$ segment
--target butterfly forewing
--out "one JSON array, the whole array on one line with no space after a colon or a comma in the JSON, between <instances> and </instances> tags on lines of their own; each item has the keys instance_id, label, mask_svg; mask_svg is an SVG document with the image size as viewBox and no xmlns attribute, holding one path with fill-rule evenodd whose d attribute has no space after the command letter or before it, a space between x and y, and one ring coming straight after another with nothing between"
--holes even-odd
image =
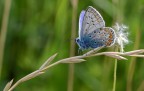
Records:
<instances>
[{"instance_id":1,"label":"butterfly forewing","mask_svg":"<svg viewBox=\"0 0 144 91\"><path fill-rule=\"evenodd\" d=\"M105 23L102 17L99 12L95 9L93 7L89 6L85 13L82 25L82 35L85 36L85 35L90 33L97 29L104 27L105 27Z\"/></svg>"},{"instance_id":2,"label":"butterfly forewing","mask_svg":"<svg viewBox=\"0 0 144 91\"><path fill-rule=\"evenodd\" d=\"M84 20L85 11L83 11L85 10L81 11L79 18L79 36L81 36L82 28L83 18Z\"/></svg>"}]
</instances>

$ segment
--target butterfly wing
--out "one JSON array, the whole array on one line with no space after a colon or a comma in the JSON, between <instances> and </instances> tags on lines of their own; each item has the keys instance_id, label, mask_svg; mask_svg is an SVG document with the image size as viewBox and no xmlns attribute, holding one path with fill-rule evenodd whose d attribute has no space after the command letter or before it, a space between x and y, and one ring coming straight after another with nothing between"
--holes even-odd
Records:
<instances>
[{"instance_id":1,"label":"butterfly wing","mask_svg":"<svg viewBox=\"0 0 144 91\"><path fill-rule=\"evenodd\" d=\"M105 28L98 29L93 31L92 33L88 34L87 38L88 36L90 38L88 42L89 42L89 46L92 48L95 48L103 46L107 47L112 46L115 42L116 37L115 33L113 29L109 27L103 27Z\"/></svg>"},{"instance_id":2,"label":"butterfly wing","mask_svg":"<svg viewBox=\"0 0 144 91\"><path fill-rule=\"evenodd\" d=\"M116 37L115 32L111 27L105 27L101 29L105 32L105 34L104 36L106 36L105 44L105 46L109 47L112 46L115 42ZM106 35L106 34L107 34L108 35Z\"/></svg>"},{"instance_id":3,"label":"butterfly wing","mask_svg":"<svg viewBox=\"0 0 144 91\"><path fill-rule=\"evenodd\" d=\"M81 36L82 26L83 21L85 13L85 12L86 11L82 10L79 17L79 38Z\"/></svg>"},{"instance_id":4,"label":"butterfly wing","mask_svg":"<svg viewBox=\"0 0 144 91\"><path fill-rule=\"evenodd\" d=\"M80 15L79 22L79 38L77 38L78 42L77 42L81 49L96 48L102 46L110 46L114 44L115 38L115 34L113 29L109 27L105 27L105 23L102 17L99 12L95 9L93 7L89 6L86 11L82 11Z\"/></svg>"},{"instance_id":5,"label":"butterfly wing","mask_svg":"<svg viewBox=\"0 0 144 91\"><path fill-rule=\"evenodd\" d=\"M105 23L102 17L99 12L95 9L93 7L89 6L86 11L83 18L81 31L80 34L82 37L81 38L90 33L97 29L104 27L105 27Z\"/></svg>"}]
</instances>

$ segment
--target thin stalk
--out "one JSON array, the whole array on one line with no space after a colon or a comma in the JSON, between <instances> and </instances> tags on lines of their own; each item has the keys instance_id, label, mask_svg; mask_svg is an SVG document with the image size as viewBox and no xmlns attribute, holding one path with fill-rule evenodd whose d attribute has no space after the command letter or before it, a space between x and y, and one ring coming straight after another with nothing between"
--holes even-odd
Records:
<instances>
[{"instance_id":1,"label":"thin stalk","mask_svg":"<svg viewBox=\"0 0 144 91\"><path fill-rule=\"evenodd\" d=\"M116 78L117 66L117 59L115 59L114 70L114 76L113 87L113 91L116 91Z\"/></svg>"},{"instance_id":2,"label":"thin stalk","mask_svg":"<svg viewBox=\"0 0 144 91\"><path fill-rule=\"evenodd\" d=\"M7 29L9 17L10 10L11 4L11 0L5 0L4 11L2 21L1 31L0 35L1 33L0 38L0 79L1 77L2 70L3 58L4 54L5 44L6 39Z\"/></svg>"},{"instance_id":3,"label":"thin stalk","mask_svg":"<svg viewBox=\"0 0 144 91\"><path fill-rule=\"evenodd\" d=\"M119 23L123 21L123 15L122 8L122 4L120 4L120 0L112 0L112 3L117 6L118 9L114 18L114 23L115 21L119 22ZM113 90L111 91L116 91L116 87L117 73L117 61L119 60L115 59L114 68L114 75L113 86ZM115 46L115 51L118 52L118 48L119 47ZM120 51L123 52L123 50L124 49L120 48ZM115 10L114 9L114 11L115 11ZM118 10L119 10L119 11L118 12Z\"/></svg>"},{"instance_id":4,"label":"thin stalk","mask_svg":"<svg viewBox=\"0 0 144 91\"><path fill-rule=\"evenodd\" d=\"M67 91L73 91L73 87L74 79L74 64L72 62L70 65L69 63L69 67L68 78L68 84Z\"/></svg>"},{"instance_id":5,"label":"thin stalk","mask_svg":"<svg viewBox=\"0 0 144 91\"><path fill-rule=\"evenodd\" d=\"M115 59L114 66L114 73L113 86L113 90L111 91L116 91L116 86L117 74L117 61L119 60ZM118 51L118 47L116 45L115 49L116 53Z\"/></svg>"},{"instance_id":6,"label":"thin stalk","mask_svg":"<svg viewBox=\"0 0 144 91\"><path fill-rule=\"evenodd\" d=\"M71 39L74 39L76 35L76 26L77 12L77 6L78 0L74 0L70 1L72 2L72 7L73 5L72 10L73 8L72 13L72 24L71 35ZM69 65L68 78L68 84L67 91L73 91L74 76L74 64L72 63L70 64ZM75 54L75 42L73 41L71 41L70 46L70 56L74 56Z\"/></svg>"},{"instance_id":7,"label":"thin stalk","mask_svg":"<svg viewBox=\"0 0 144 91\"><path fill-rule=\"evenodd\" d=\"M14 84L12 86L12 81L9 82L4 89L4 91L11 91L20 84L31 79L36 77L42 74L48 69L61 63L79 63L85 61L83 58L91 57L94 56L98 56L102 55L109 56L116 59L122 60L126 60L127 59L119 55L128 56L129 56L137 54L137 55L141 53L144 53L144 49L139 50L138 52L138 50L126 52L125 53L117 52L104 52L93 54L94 53L96 52L92 50L83 55L79 56L75 56L63 59L62 59L51 64L46 64L50 62L55 58L56 54L52 56L41 65L39 69L25 76L19 80ZM116 79L113 81L115 81L114 87L115 89L116 83ZM117 65L114 67L117 68ZM144 56L144 55L142 56L143 58ZM116 68L115 71L116 73ZM89 54L90 52L91 54ZM139 57L138 55L137 57ZM116 78L116 74L115 77Z\"/></svg>"}]
</instances>

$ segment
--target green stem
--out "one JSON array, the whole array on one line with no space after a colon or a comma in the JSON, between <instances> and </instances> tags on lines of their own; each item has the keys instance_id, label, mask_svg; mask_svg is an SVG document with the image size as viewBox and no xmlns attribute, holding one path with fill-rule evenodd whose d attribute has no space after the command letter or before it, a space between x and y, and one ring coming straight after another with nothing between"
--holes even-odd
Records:
<instances>
[{"instance_id":1,"label":"green stem","mask_svg":"<svg viewBox=\"0 0 144 91\"><path fill-rule=\"evenodd\" d=\"M72 15L72 26L71 35L71 39L75 38L76 34L76 25L77 19L76 21L77 17L77 10L78 0L71 0L72 2L72 8L73 6ZM68 78L68 82L67 91L73 91L74 76L74 64L69 64ZM75 42L73 41L71 41L70 46L70 56L74 56L75 54Z\"/></svg>"},{"instance_id":2,"label":"green stem","mask_svg":"<svg viewBox=\"0 0 144 91\"><path fill-rule=\"evenodd\" d=\"M113 90L111 91L116 91L116 78L117 66L117 59L115 59L114 70L114 77L113 86Z\"/></svg>"},{"instance_id":3,"label":"green stem","mask_svg":"<svg viewBox=\"0 0 144 91\"><path fill-rule=\"evenodd\" d=\"M117 59L115 59L114 68L114 75L113 86L113 90L111 91L116 91L116 86L117 74L116 75L117 71ZM118 47L116 45L115 47L115 51L117 52L118 51Z\"/></svg>"},{"instance_id":4,"label":"green stem","mask_svg":"<svg viewBox=\"0 0 144 91\"><path fill-rule=\"evenodd\" d=\"M0 39L0 79L1 77L2 69L3 59L5 46L6 38L8 24L9 16L11 5L11 0L5 0L4 11L3 15L1 28Z\"/></svg>"}]
</instances>

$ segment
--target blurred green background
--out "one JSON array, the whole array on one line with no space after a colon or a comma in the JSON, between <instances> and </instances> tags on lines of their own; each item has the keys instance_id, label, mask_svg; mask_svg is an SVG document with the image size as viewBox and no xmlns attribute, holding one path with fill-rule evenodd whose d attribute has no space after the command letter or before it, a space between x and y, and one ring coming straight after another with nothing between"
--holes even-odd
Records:
<instances>
[{"instance_id":1,"label":"blurred green background","mask_svg":"<svg viewBox=\"0 0 144 91\"><path fill-rule=\"evenodd\" d=\"M58 53L58 55L54 61L58 61L60 59L65 58L70 56L70 42L75 40L75 38L71 38L72 22L73 9L76 7L75 16L76 22L73 23L76 25L76 34L78 37L78 20L80 12L88 6L92 6L98 10L101 14L106 22L106 26L113 26L117 22L127 25L129 28L129 37L130 43L125 46L125 51L128 51L136 49L140 49L144 48L144 43L142 39L144 39L144 0L73 0L77 2L73 7L72 0L12 0L11 5L7 31L6 36L6 40L4 52L2 68L2 72L0 80L0 91L2 91L7 82L14 78L14 82L26 75L39 68L46 59L55 53ZM86 58L87 62L83 62L75 65L74 80L74 84L73 91L112 91L114 63L114 59L103 56L98 57ZM26 82L18 86L14 91L67 91L68 74L69 70L68 64L61 64L51 68L44 74L40 76ZM128 61L118 61L117 80L116 91L144 91L144 62L143 58L134 58L128 57ZM0 0L0 29L2 26L2 19L4 10L4 6L5 0ZM78 55L77 51L78 47L76 44L75 55ZM106 48L102 51L108 51L113 49ZM143 87L143 90L140 89Z\"/></svg>"}]
</instances>

